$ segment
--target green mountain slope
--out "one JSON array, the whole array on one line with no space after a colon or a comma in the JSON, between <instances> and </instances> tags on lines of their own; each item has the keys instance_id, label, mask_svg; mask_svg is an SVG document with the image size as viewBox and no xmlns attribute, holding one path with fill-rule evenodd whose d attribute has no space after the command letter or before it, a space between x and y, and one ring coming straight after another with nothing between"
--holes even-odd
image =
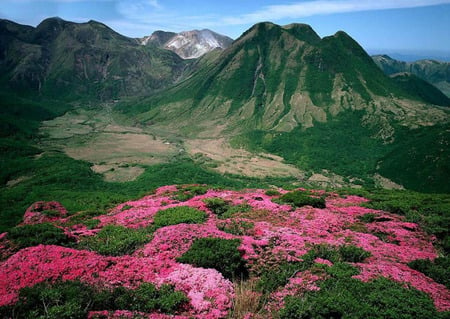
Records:
<instances>
[{"instance_id":1,"label":"green mountain slope","mask_svg":"<svg viewBox=\"0 0 450 319\"><path fill-rule=\"evenodd\" d=\"M411 63L396 60L386 55L376 55L372 57L375 62L386 74L390 75L403 72L409 72L426 81L434 85L450 98L450 63L446 62L441 62L433 60L421 60L414 62L409 62Z\"/></svg>"},{"instance_id":2,"label":"green mountain slope","mask_svg":"<svg viewBox=\"0 0 450 319\"><path fill-rule=\"evenodd\" d=\"M68 100L107 100L116 99L122 96L131 96L144 95L171 84L176 81L183 71L185 62L174 53L154 47L141 46L135 39L125 37L115 32L103 24L93 21L79 24L65 21L58 18L50 18L42 22L35 28L19 25L6 20L0 20L0 30L2 51L0 55L1 84L24 95L37 94L48 97L61 98Z\"/></svg>"},{"instance_id":3,"label":"green mountain slope","mask_svg":"<svg viewBox=\"0 0 450 319\"><path fill-rule=\"evenodd\" d=\"M413 74L404 72L406 73L397 73L390 76L396 81L396 82L400 87L411 94L415 94L419 96L424 100L436 105L445 106L450 106L450 98L448 97L441 91L439 89L428 82L418 77Z\"/></svg>"},{"instance_id":4,"label":"green mountain slope","mask_svg":"<svg viewBox=\"0 0 450 319\"><path fill-rule=\"evenodd\" d=\"M449 112L434 105L442 102L436 91L417 78L392 78L385 75L361 47L343 31L322 39L307 25L296 24L283 27L270 23L260 23L248 30L223 53L206 56L191 76L179 84L148 99L132 105L121 105L118 109L144 124L176 131L179 136L190 138L214 133L227 136L233 145L257 152L267 152L279 155L289 162L306 171L317 172L324 170L339 174L349 181L373 185L373 175L379 174L409 188L424 191L450 191L450 184L444 176L450 176L449 168L444 163L450 161L448 149L439 146L450 142L449 135L439 134L448 130ZM401 163L408 163L416 169L400 169ZM417 143L428 143L428 147L418 147ZM411 158L415 158L420 165L412 165ZM389 156L396 159L394 165Z\"/></svg>"}]
</instances>

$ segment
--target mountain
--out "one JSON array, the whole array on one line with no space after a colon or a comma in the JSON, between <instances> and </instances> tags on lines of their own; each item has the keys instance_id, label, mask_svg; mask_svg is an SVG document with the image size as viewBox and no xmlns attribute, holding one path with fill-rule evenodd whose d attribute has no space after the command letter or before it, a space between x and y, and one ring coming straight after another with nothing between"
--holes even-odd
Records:
<instances>
[{"instance_id":1,"label":"mountain","mask_svg":"<svg viewBox=\"0 0 450 319\"><path fill-rule=\"evenodd\" d=\"M217 48L225 49L229 47L233 41L231 38L219 34L207 29L202 30L184 31L185 32L176 33L160 31L156 31L151 35L140 40L142 45L153 45L170 50L176 53L184 59L192 59L197 58Z\"/></svg>"},{"instance_id":2,"label":"mountain","mask_svg":"<svg viewBox=\"0 0 450 319\"><path fill-rule=\"evenodd\" d=\"M428 96L395 79L386 76L359 44L343 31L321 39L310 26L299 24L280 26L270 23L259 23L248 30L227 49L219 54L205 56L206 60L193 75L173 87L146 100L122 107L122 111L138 120L143 125L151 125L156 129L172 130L185 138L215 136L226 137L233 146L243 147L254 152L267 152L281 156L289 163L309 172L332 171L349 180L369 182L377 174L387 177L397 183L416 190L450 191L447 177L450 173L450 149L441 146L450 143L448 110L433 105ZM410 166L405 169L398 169L397 165L408 162ZM398 159L394 164L389 157Z\"/></svg>"},{"instance_id":3,"label":"mountain","mask_svg":"<svg viewBox=\"0 0 450 319\"><path fill-rule=\"evenodd\" d=\"M397 83L400 86L406 91L410 92L410 94L415 94L419 96L424 100L426 100L433 104L437 105L446 106L450 106L450 98L448 97L441 91L435 86L428 82L411 73L405 72L392 74L391 76Z\"/></svg>"},{"instance_id":4,"label":"mountain","mask_svg":"<svg viewBox=\"0 0 450 319\"><path fill-rule=\"evenodd\" d=\"M396 60L386 55L376 55L372 57L375 62L386 74L390 75L403 72L409 72L426 81L431 83L439 89L450 98L450 62L441 62L433 60L421 60L413 62L405 62Z\"/></svg>"},{"instance_id":5,"label":"mountain","mask_svg":"<svg viewBox=\"0 0 450 319\"><path fill-rule=\"evenodd\" d=\"M50 18L43 21L36 28L20 25L7 20L0 20L1 47L0 60L1 83L3 87L25 94L38 94L42 96L62 98L74 101L80 99L110 100L125 96L133 96L144 95L172 84L181 76L185 67L185 62L174 53L154 47L141 46L136 40L120 35L105 25L98 22L75 23L56 18Z\"/></svg>"}]
</instances>

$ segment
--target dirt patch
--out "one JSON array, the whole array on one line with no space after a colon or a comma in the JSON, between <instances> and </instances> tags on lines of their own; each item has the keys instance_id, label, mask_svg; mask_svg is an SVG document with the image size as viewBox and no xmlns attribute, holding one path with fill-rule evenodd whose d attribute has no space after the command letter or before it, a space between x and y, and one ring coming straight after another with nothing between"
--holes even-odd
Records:
<instances>
[{"instance_id":1,"label":"dirt patch","mask_svg":"<svg viewBox=\"0 0 450 319\"><path fill-rule=\"evenodd\" d=\"M207 157L213 161L216 167L214 169L222 173L241 174L246 176L257 177L275 176L284 177L299 177L303 175L301 171L290 165L282 163L282 158L271 154L253 154L243 149L234 149L228 144L224 138L218 139L203 139L189 140L185 142L187 152L193 156L198 158L200 153L203 157Z\"/></svg>"},{"instance_id":2,"label":"dirt patch","mask_svg":"<svg viewBox=\"0 0 450 319\"><path fill-rule=\"evenodd\" d=\"M177 144L169 143L165 140L145 131L141 128L128 126L117 123L112 114L110 108L106 107L104 109L94 110L87 110L81 109L70 112L53 120L44 122L40 131L43 137L41 146L46 150L62 150L69 156L75 159L88 161L93 164L93 171L103 174L106 181L130 181L135 179L146 170L139 165L152 165L167 162L170 158L179 153L179 148Z\"/></svg>"},{"instance_id":3,"label":"dirt patch","mask_svg":"<svg viewBox=\"0 0 450 319\"><path fill-rule=\"evenodd\" d=\"M85 160L97 164L104 162L108 164L119 163L135 163L151 165L162 162L168 156L174 155L177 151L174 145L164 143L164 141L157 139L152 136L144 134L127 133L123 134L119 133L100 133L93 138L82 145L65 147L65 152L72 158Z\"/></svg>"},{"instance_id":4,"label":"dirt patch","mask_svg":"<svg viewBox=\"0 0 450 319\"><path fill-rule=\"evenodd\" d=\"M404 188L403 186L396 183L389 179L378 174L376 174L375 173L374 178L376 185L385 189L398 189L403 190Z\"/></svg>"},{"instance_id":5,"label":"dirt patch","mask_svg":"<svg viewBox=\"0 0 450 319\"><path fill-rule=\"evenodd\" d=\"M103 175L105 180L111 182L126 182L135 180L139 176L146 170L141 167L137 166L133 166L112 164L108 165L94 165L90 168L95 172Z\"/></svg>"}]
</instances>

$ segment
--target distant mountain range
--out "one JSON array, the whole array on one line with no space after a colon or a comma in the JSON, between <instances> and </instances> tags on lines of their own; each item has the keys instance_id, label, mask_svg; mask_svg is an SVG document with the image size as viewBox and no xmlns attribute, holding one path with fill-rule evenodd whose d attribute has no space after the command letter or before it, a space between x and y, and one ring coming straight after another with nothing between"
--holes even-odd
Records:
<instances>
[{"instance_id":1,"label":"distant mountain range","mask_svg":"<svg viewBox=\"0 0 450 319\"><path fill-rule=\"evenodd\" d=\"M387 74L390 75L398 73L407 72L412 74L434 85L450 98L450 62L438 62L440 61L426 59L413 62L405 62L396 60L386 55L376 55L372 57L377 65Z\"/></svg>"},{"instance_id":2,"label":"distant mountain range","mask_svg":"<svg viewBox=\"0 0 450 319\"><path fill-rule=\"evenodd\" d=\"M404 74L388 77L357 42L342 30L331 36L320 38L310 26L301 24L282 26L270 23L258 23L233 42L208 30L184 32L179 34L157 31L151 36L140 40L124 37L102 24L94 21L78 24L51 17L34 28L4 20L0 21L0 66L2 91L6 95L14 93L31 99L52 98L79 105L124 99L113 109L140 127L151 127L156 132L172 132L181 140L200 138L222 139L235 147L242 147L256 154L260 152L275 154L306 172L333 172L350 183L372 185L374 177L380 175L408 188L424 191L450 191L450 150L449 99L432 86L415 76ZM6 104L1 112L12 114ZM406 70L396 70L392 73L412 71L415 67ZM214 50L216 45L227 49Z\"/></svg>"},{"instance_id":3,"label":"distant mountain range","mask_svg":"<svg viewBox=\"0 0 450 319\"><path fill-rule=\"evenodd\" d=\"M120 35L102 23L91 21L84 23L75 23L56 18L48 18L35 28L17 24L7 20L0 20L0 61L1 83L7 88L30 94L37 94L73 100L80 99L112 100L122 96L133 96L147 94L173 83L184 73L185 62L173 52L156 47L142 46L137 40Z\"/></svg>"},{"instance_id":4,"label":"distant mountain range","mask_svg":"<svg viewBox=\"0 0 450 319\"><path fill-rule=\"evenodd\" d=\"M176 53L184 59L191 59L198 58L211 51L218 48L225 49L229 47L234 40L230 38L207 29L200 30L186 31L180 33L176 33L161 31L156 31L151 35L140 39L141 44L146 45L155 45L158 47L170 50Z\"/></svg>"}]
</instances>

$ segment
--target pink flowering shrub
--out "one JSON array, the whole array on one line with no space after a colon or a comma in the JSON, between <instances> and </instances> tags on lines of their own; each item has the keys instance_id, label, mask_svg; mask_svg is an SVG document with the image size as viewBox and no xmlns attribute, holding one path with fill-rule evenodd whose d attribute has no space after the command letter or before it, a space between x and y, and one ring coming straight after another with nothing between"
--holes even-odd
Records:
<instances>
[{"instance_id":1,"label":"pink flowering shrub","mask_svg":"<svg viewBox=\"0 0 450 319\"><path fill-rule=\"evenodd\" d=\"M408 266L409 262L418 259L434 260L437 256L432 237L423 233L417 224L405 222L402 217L382 211L361 207L368 200L357 196L341 197L337 194L320 191L307 191L309 198L324 198L325 204L317 208L306 206L293 209L290 205L273 202L272 199L280 197L278 193L261 190L249 190L241 191L221 190L196 191L196 188L166 186L158 189L155 194L121 204L103 215L96 217L91 229L84 225L71 223L62 206L46 203L34 204L27 211L24 222L30 225L49 221L61 229L70 237L77 238L79 243L72 248L49 245L40 245L15 251L10 249L8 234L0 234L0 251L6 260L0 261L0 305L11 305L16 302L21 289L43 282L78 280L85 284L110 289L122 286L133 290L145 282L160 286L166 284L174 285L176 291L184 292L190 301L182 311L173 318L225 318L229 312L235 296L233 284L218 271L208 266L200 267L178 261L200 238L216 238L240 242L235 248L245 262L252 279L274 280L282 273L284 277L265 290L267 301L264 318L290 304L287 300L320 291L323 283L339 278L338 274L345 273L346 284L358 286L369 284L379 285L377 278L384 277L406 286L415 288L431 297L437 310L450 311L450 294L447 288ZM108 230L119 227L124 234L145 232L145 238L130 250L124 248L122 256L110 256L112 247L105 256L84 249L92 249L81 243L92 243L100 239L107 244L112 238ZM186 206L201 212L201 223L186 223L184 219L175 225L155 225L155 217L160 211L181 206ZM139 316L150 318L168 318L166 314L136 312L131 309L91 311L88 318L115 318ZM211 198L227 205L227 209L238 206L229 214L214 214ZM350 272L339 269L344 261L355 267ZM46 215L45 210L56 211L55 216ZM300 189L295 192L301 196L305 190ZM287 194L282 190L277 190L281 194ZM322 251L316 247L326 247Z\"/></svg>"},{"instance_id":2,"label":"pink flowering shrub","mask_svg":"<svg viewBox=\"0 0 450 319\"><path fill-rule=\"evenodd\" d=\"M29 225L34 224L49 222L53 222L65 217L67 214L67 210L59 203L54 201L48 202L39 201L31 205L25 212L23 220L23 224Z\"/></svg>"}]
</instances>

